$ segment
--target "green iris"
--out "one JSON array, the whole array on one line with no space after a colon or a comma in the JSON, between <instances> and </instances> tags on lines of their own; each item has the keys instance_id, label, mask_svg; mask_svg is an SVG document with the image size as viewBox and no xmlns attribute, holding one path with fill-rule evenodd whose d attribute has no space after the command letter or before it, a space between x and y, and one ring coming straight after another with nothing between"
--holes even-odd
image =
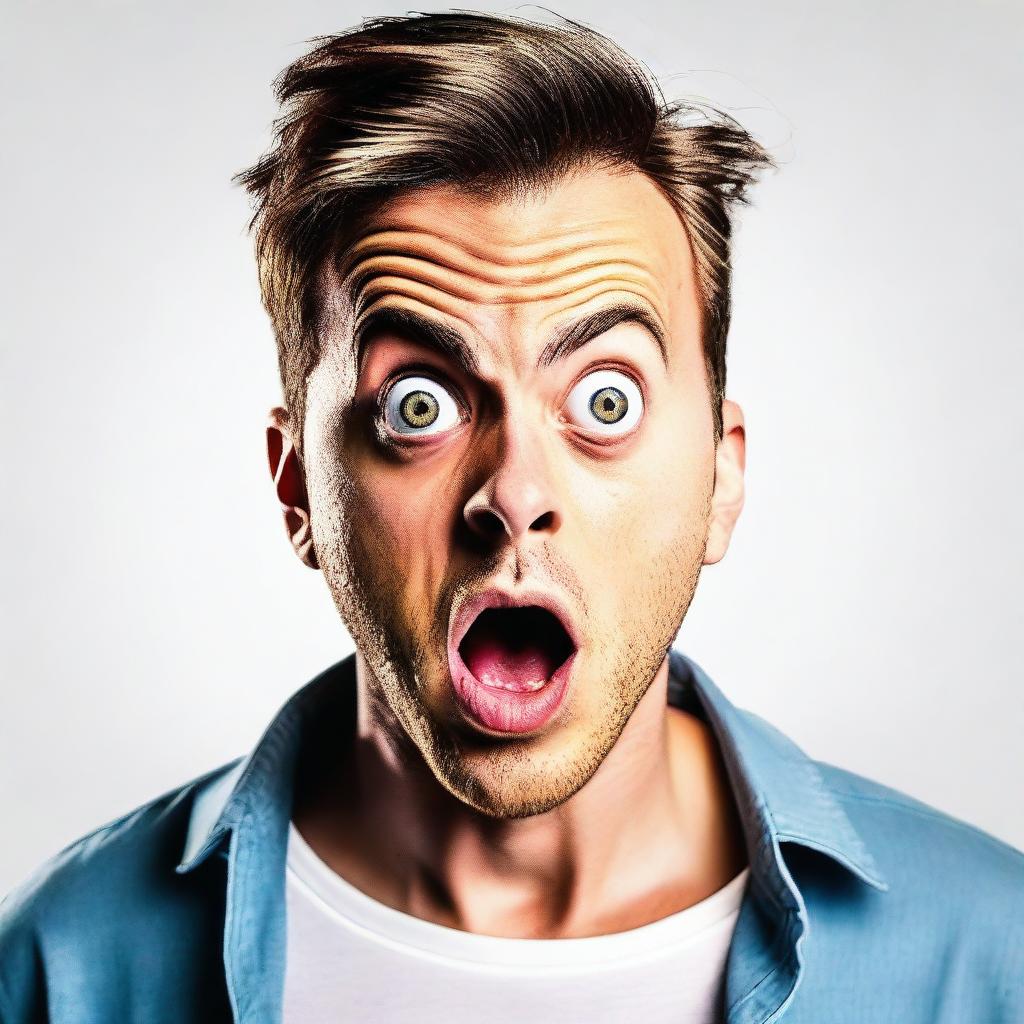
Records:
<instances>
[{"instance_id":1,"label":"green iris","mask_svg":"<svg viewBox=\"0 0 1024 1024\"><path fill-rule=\"evenodd\" d=\"M423 390L414 390L403 398L399 407L402 418L411 427L423 427L431 425L438 417L440 407L436 398L428 392Z\"/></svg>"},{"instance_id":2,"label":"green iris","mask_svg":"<svg viewBox=\"0 0 1024 1024\"><path fill-rule=\"evenodd\" d=\"M615 423L619 421L625 416L628 409L628 402L625 394L617 388L609 386L599 390L591 397L590 408L593 414L604 423Z\"/></svg>"}]
</instances>

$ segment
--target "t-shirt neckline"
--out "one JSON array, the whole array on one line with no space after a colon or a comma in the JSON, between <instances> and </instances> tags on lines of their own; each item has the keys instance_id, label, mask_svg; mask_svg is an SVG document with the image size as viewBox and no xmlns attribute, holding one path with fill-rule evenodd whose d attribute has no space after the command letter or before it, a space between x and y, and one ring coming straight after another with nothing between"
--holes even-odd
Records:
<instances>
[{"instance_id":1,"label":"t-shirt neckline","mask_svg":"<svg viewBox=\"0 0 1024 1024\"><path fill-rule=\"evenodd\" d=\"M550 966L591 965L608 961L619 965L625 960L665 951L669 946L674 951L699 941L702 935L738 913L749 876L748 866L721 888L694 905L637 928L598 936L558 939L525 939L476 934L427 921L381 903L336 873L311 848L293 822L289 823L287 866L288 878L327 912L347 925L370 933L378 940L396 946L413 947L418 951L452 959L510 966Z\"/></svg>"}]
</instances>

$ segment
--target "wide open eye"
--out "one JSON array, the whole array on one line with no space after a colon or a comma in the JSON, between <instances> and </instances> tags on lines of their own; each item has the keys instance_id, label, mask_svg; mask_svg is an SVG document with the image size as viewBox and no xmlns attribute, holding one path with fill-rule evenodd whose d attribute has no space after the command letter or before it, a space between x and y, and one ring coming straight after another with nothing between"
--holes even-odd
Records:
<instances>
[{"instance_id":1,"label":"wide open eye","mask_svg":"<svg viewBox=\"0 0 1024 1024\"><path fill-rule=\"evenodd\" d=\"M643 398L639 387L631 377L620 371L610 368L602 368L586 375L574 386L567 399L567 407L574 421L586 429L610 436L616 436L626 433L636 425L643 411Z\"/></svg>"},{"instance_id":2,"label":"wide open eye","mask_svg":"<svg viewBox=\"0 0 1024 1024\"><path fill-rule=\"evenodd\" d=\"M431 378L420 376L408 376L399 379L389 388L384 404L384 417L388 426L397 433L409 435L427 435L442 432L456 425L461 420L460 407L447 389Z\"/></svg>"}]
</instances>

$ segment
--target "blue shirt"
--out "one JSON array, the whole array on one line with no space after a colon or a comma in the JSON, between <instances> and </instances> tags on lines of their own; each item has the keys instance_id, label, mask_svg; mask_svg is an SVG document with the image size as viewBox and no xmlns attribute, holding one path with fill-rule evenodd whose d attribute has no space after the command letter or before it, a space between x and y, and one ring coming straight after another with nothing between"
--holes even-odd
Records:
<instances>
[{"instance_id":1,"label":"blue shirt","mask_svg":"<svg viewBox=\"0 0 1024 1024\"><path fill-rule=\"evenodd\" d=\"M695 662L674 649L670 654L669 702L709 722L719 743L743 825L751 872L728 957L725 982L726 1021L735 1024L1020 1024L1024 1021L1024 854L984 832L888 787L810 757L760 716L732 705ZM41 1021L88 1024L224 1021L263 1024L280 1021L285 959L284 869L293 785L303 739L328 722L335 737L351 737L355 728L355 659L351 655L317 677L286 703L250 754L174 790L78 840L47 862L0 904L0 1021L7 1024ZM1019 785L1003 783L1007 799L1020 800Z\"/></svg>"}]
</instances>

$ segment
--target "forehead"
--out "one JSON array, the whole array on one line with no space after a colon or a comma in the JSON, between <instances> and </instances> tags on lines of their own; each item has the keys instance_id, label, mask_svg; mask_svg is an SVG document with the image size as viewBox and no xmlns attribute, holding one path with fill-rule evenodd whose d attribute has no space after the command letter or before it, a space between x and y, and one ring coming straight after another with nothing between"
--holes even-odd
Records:
<instances>
[{"instance_id":1,"label":"forehead","mask_svg":"<svg viewBox=\"0 0 1024 1024\"><path fill-rule=\"evenodd\" d=\"M646 308L670 335L675 320L700 316L692 255L686 231L675 209L650 179L637 171L580 170L513 200L482 197L450 185L419 189L385 203L364 222L338 268L356 325L384 307L397 305L444 320L493 342L495 333L527 343L612 302L624 302Z\"/></svg>"}]
</instances>

